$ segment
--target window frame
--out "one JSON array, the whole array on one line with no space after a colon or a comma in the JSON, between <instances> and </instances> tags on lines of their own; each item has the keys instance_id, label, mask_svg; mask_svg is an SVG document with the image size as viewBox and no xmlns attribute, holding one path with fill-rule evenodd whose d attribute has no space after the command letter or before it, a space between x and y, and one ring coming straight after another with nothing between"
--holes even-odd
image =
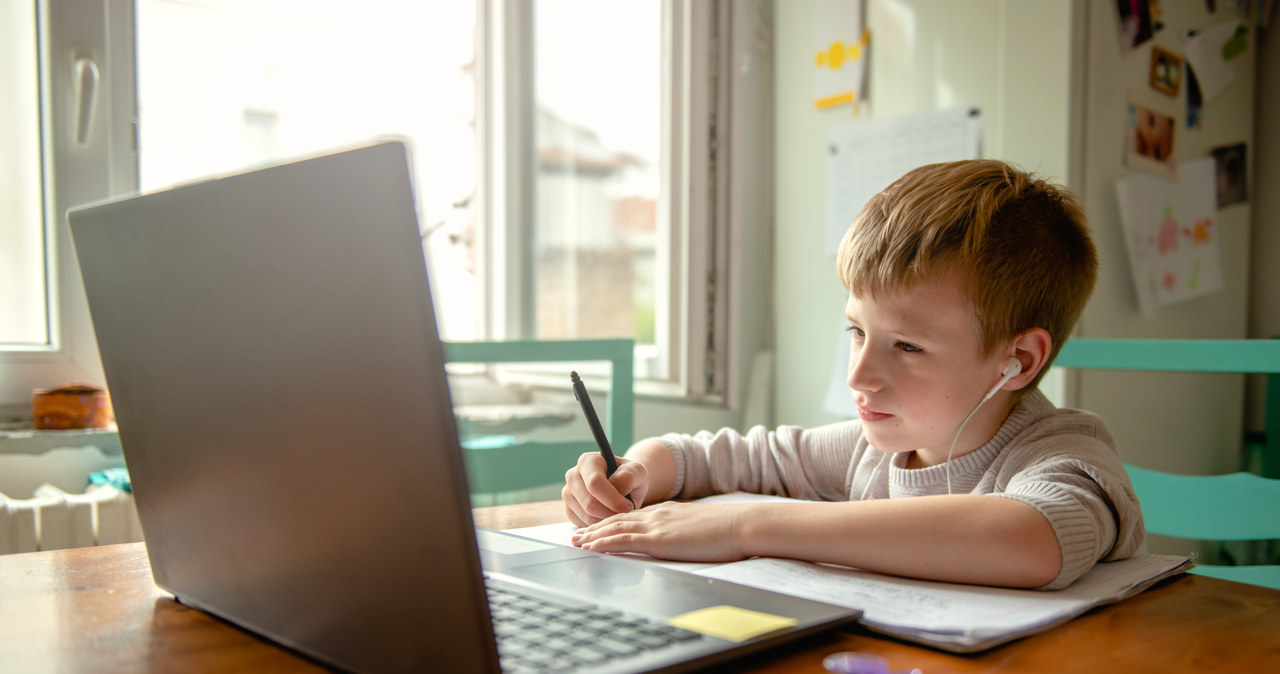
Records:
<instances>
[{"instance_id":1,"label":"window frame","mask_svg":"<svg viewBox=\"0 0 1280 674\"><path fill-rule=\"evenodd\" d=\"M744 168L733 164L733 148L752 143L751 159L768 159L773 127L768 78L744 110L739 93L743 58L760 58L756 71L770 71L772 7L766 2L663 0L665 39L670 42L663 87L674 94L664 102L664 150L669 166L660 208L668 250L657 280L670 309L657 317L657 326L670 348L666 361L642 345L636 357L657 363L655 376L636 379L641 397L689 400L734 410L746 395L742 385L753 376L752 356L769 349L768 316L769 277L767 267L744 274L743 265L768 267L772 218L771 165L746 169L767 174L741 191ZM99 358L65 219L67 207L138 191L134 10L132 0L35 0L41 16L41 50L50 65L42 90L46 184L53 186L46 197L50 265L51 341L47 348L0 351L0 406L29 406L30 390L75 380L103 383ZM505 112L533 101L528 77L508 83L531 44L530 8L524 0L476 0L478 47L475 89L480 160L477 164L476 221L502 224L477 228L476 236L479 292L486 307L478 333L490 339L515 338L522 320L519 305L494 301L502 292L513 297L521 277L501 253L522 246L521 217L532 193L532 117ZM88 147L64 147L75 123L68 65L73 41L101 59L99 92Z\"/></svg>"},{"instance_id":2,"label":"window frame","mask_svg":"<svg viewBox=\"0 0 1280 674\"><path fill-rule=\"evenodd\" d=\"M68 208L138 191L138 181L135 126L137 117L134 70L134 9L132 0L35 0L40 70L41 142L46 293L50 337L45 345L6 345L0 348L0 405L12 416L30 416L31 391L77 380L104 386L105 381L66 217ZM94 65L79 88L73 79L74 59L86 59ZM87 125L84 143L76 141L77 124ZM78 104L83 100L88 114L81 117Z\"/></svg>"},{"instance_id":3,"label":"window frame","mask_svg":"<svg viewBox=\"0 0 1280 674\"><path fill-rule=\"evenodd\" d=\"M716 35L726 27L730 12L717 1L663 0L663 113L660 156L664 178L658 206L658 235L666 245L658 247L656 290L668 309L655 315L657 345L637 345L637 391L643 395L695 399L712 403L724 400L727 375L728 318L726 172L717 172L716 127L724 128L726 110ZM492 339L521 339L532 335L532 284L524 281L530 273L525 254L535 203L535 98L533 82L533 4L524 0L482 0L479 13L477 109L482 111L478 125L482 156L477 221L484 224L476 234L483 256L478 271L485 314L478 333Z\"/></svg>"}]
</instances>

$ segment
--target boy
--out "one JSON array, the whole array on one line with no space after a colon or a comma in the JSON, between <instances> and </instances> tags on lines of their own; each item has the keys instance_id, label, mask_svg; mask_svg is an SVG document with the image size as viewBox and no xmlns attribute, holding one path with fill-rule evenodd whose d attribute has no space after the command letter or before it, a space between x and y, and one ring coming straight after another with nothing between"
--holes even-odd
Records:
<instances>
[{"instance_id":1,"label":"boy","mask_svg":"<svg viewBox=\"0 0 1280 674\"><path fill-rule=\"evenodd\" d=\"M998 161L976 160L926 166L913 170L877 195L862 210L841 242L836 269L850 294L844 311L852 338L848 381L859 418L812 429L755 427L744 436L728 429L644 440L632 446L609 479L599 454L585 454L567 474L562 496L569 519L581 527L574 544L601 552L634 552L687 561L728 561L754 556L788 557L925 579L1002 586L1054 589L1065 587L1101 560L1120 560L1141 550L1144 534L1141 512L1111 436L1096 415L1056 408L1035 388L1082 311L1094 285L1098 262L1081 210L1072 195ZM737 490L784 495L819 502L720 504L658 502Z\"/></svg>"}]
</instances>

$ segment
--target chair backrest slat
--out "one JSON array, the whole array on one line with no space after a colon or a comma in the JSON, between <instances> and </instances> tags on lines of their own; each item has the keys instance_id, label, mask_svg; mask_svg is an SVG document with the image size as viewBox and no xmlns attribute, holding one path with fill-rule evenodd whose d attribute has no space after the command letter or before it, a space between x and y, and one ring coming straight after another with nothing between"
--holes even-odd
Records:
<instances>
[{"instance_id":1,"label":"chair backrest slat","mask_svg":"<svg viewBox=\"0 0 1280 674\"><path fill-rule=\"evenodd\" d=\"M555 362L574 363L609 362L611 366L607 404L597 409L612 447L620 454L632 443L634 424L634 339L596 339L592 340L521 340L490 342L445 342L444 346L446 361L453 363L522 363ZM475 445L465 448L469 484L473 493L495 493L519 490L559 481L581 454L595 450L594 440L548 442L528 441ZM564 374L565 390L570 389L567 370Z\"/></svg>"},{"instance_id":2,"label":"chair backrest slat","mask_svg":"<svg viewBox=\"0 0 1280 674\"><path fill-rule=\"evenodd\" d=\"M1205 541L1280 540L1280 480L1247 473L1219 475L1182 475L1166 473L1125 463L1142 508L1147 532L1176 538ZM1270 475L1280 449L1280 339L1216 340L1117 339L1074 338L1067 341L1053 366L1077 369L1212 373L1266 374L1268 383L1267 426L1262 461L1263 475ZM1196 571L1208 575L1280 589L1280 564L1248 567L1201 566Z\"/></svg>"},{"instance_id":3,"label":"chair backrest slat","mask_svg":"<svg viewBox=\"0 0 1280 674\"><path fill-rule=\"evenodd\" d=\"M1187 539L1215 541L1280 539L1280 482L1248 473L1237 473L1218 475L1182 475L1159 472L1129 464L1126 468L1143 507L1146 529L1151 533Z\"/></svg>"},{"instance_id":4,"label":"chair backrest slat","mask_svg":"<svg viewBox=\"0 0 1280 674\"><path fill-rule=\"evenodd\" d=\"M1074 338L1068 340L1054 362L1055 366L1084 369L1147 371L1226 373L1280 373L1280 340L1169 340Z\"/></svg>"}]
</instances>

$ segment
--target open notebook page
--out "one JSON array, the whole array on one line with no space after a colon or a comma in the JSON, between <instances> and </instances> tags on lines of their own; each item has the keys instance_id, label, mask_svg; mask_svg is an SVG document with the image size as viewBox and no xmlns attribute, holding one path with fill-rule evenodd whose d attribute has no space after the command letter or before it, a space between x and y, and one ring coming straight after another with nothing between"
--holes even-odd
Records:
<instances>
[{"instance_id":1,"label":"open notebook page","mask_svg":"<svg viewBox=\"0 0 1280 674\"><path fill-rule=\"evenodd\" d=\"M839 566L776 558L756 558L724 564L708 564L658 561L661 565L682 571L864 610L863 624L868 628L898 637L957 652L981 650L1064 623L1094 607L1118 601L1139 592L1162 579L1192 567L1191 557L1143 554L1119 562L1101 563L1070 586L1058 591L1019 590L908 579ZM511 530L512 533L567 546L576 527L566 522ZM781 497L736 493L709 497L699 502L738 502L785 499Z\"/></svg>"}]
</instances>

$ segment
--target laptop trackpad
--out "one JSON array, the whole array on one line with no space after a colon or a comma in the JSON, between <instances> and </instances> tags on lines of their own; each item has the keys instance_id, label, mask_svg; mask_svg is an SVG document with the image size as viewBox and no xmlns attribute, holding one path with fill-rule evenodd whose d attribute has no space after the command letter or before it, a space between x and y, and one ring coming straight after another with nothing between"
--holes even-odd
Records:
<instances>
[{"instance_id":1,"label":"laptop trackpad","mask_svg":"<svg viewBox=\"0 0 1280 674\"><path fill-rule=\"evenodd\" d=\"M476 536L483 569L488 572L510 573L515 569L528 566L596 556L591 553L575 548L545 542L493 530L477 527Z\"/></svg>"},{"instance_id":2,"label":"laptop trackpad","mask_svg":"<svg viewBox=\"0 0 1280 674\"><path fill-rule=\"evenodd\" d=\"M636 559L600 554L482 529L476 529L484 571L530 582L535 585L591 602L625 607L630 611L656 616L670 617L709 606L726 604L798 618L807 618L814 609L801 600L672 570Z\"/></svg>"}]
</instances>

